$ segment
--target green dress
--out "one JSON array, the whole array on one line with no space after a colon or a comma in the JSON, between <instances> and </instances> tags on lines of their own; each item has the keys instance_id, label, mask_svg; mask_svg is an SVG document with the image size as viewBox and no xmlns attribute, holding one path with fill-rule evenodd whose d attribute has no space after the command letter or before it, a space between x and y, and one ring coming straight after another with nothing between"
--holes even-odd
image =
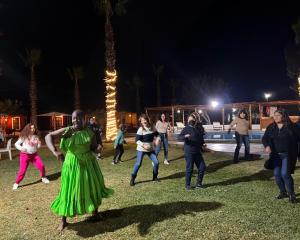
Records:
<instances>
[{"instance_id":1,"label":"green dress","mask_svg":"<svg viewBox=\"0 0 300 240\"><path fill-rule=\"evenodd\" d=\"M59 216L72 217L76 215L80 215L93 212L100 206L103 198L107 198L113 194L113 190L105 187L103 176L95 156L90 149L91 143L94 133L88 129L83 129L72 134L72 136L68 138L62 138L60 144L60 148L65 154L65 160L62 167L61 176L61 188L59 194L51 205L51 210Z\"/></svg>"}]
</instances>

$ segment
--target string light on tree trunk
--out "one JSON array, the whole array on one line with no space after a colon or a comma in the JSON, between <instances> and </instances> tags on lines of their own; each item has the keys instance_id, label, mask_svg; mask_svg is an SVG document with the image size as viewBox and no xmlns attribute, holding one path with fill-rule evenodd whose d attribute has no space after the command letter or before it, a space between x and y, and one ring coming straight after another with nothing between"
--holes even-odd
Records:
<instances>
[{"instance_id":1,"label":"string light on tree trunk","mask_svg":"<svg viewBox=\"0 0 300 240\"><path fill-rule=\"evenodd\" d=\"M107 115L106 132L106 139L109 141L113 140L116 136L117 132L116 109L116 85L117 75L116 70L112 71L112 72L107 70L106 73L105 80L104 78L106 85L106 111Z\"/></svg>"}]
</instances>

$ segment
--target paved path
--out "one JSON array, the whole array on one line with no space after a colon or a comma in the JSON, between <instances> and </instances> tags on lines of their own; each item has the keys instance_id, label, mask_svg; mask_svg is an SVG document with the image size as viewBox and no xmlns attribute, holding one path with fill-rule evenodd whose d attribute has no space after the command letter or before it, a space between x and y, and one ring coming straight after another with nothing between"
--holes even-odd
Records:
<instances>
[{"instance_id":1,"label":"paved path","mask_svg":"<svg viewBox=\"0 0 300 240\"><path fill-rule=\"evenodd\" d=\"M207 143L207 145L208 149L213 150L211 151L230 153L234 153L236 145L235 143ZM250 153L253 154L266 155L268 154L264 153L264 148L262 144L258 143L250 143ZM169 141L169 144L172 145L183 145L183 142L173 141ZM134 142L135 140L135 138L131 137L125 139L129 142ZM244 151L244 147L243 145L240 151L242 154Z\"/></svg>"}]
</instances>

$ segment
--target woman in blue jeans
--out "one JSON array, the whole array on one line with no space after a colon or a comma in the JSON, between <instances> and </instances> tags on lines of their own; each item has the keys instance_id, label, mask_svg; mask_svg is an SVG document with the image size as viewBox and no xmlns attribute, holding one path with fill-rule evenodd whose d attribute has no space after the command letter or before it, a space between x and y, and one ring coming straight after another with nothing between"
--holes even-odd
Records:
<instances>
[{"instance_id":1,"label":"woman in blue jeans","mask_svg":"<svg viewBox=\"0 0 300 240\"><path fill-rule=\"evenodd\" d=\"M165 165L169 165L168 156L168 131L170 131L170 126L169 122L166 121L166 117L164 113L161 113L159 120L156 123L156 129L160 136L161 142L163 146L164 150L164 163ZM160 144L155 148L155 152L158 157L161 147L161 144Z\"/></svg>"},{"instance_id":2,"label":"woman in blue jeans","mask_svg":"<svg viewBox=\"0 0 300 240\"><path fill-rule=\"evenodd\" d=\"M135 165L133 169L132 176L131 174L130 186L134 186L135 185L135 181L138 171L142 164L143 157L147 154L148 156L152 162L153 168L153 181L159 181L158 176L158 171L159 163L156 155L153 148L160 144L160 138L158 133L155 128L151 127L150 121L149 117L145 114L141 114L140 119L139 117L140 127L138 130L136 135L137 153L137 157Z\"/></svg>"},{"instance_id":3,"label":"woman in blue jeans","mask_svg":"<svg viewBox=\"0 0 300 240\"><path fill-rule=\"evenodd\" d=\"M300 128L296 124L292 123L288 115L284 110L280 109L281 110L276 110L273 117L274 121L268 126L262 139L262 142L265 148L265 152L270 155L270 160L274 169L274 174L276 183L279 189L279 195L275 198L282 199L288 197L291 203L296 203L296 198L294 190L294 181L291 174L293 174L295 169L297 159L298 147L298 143L300 139Z\"/></svg>"}]
</instances>

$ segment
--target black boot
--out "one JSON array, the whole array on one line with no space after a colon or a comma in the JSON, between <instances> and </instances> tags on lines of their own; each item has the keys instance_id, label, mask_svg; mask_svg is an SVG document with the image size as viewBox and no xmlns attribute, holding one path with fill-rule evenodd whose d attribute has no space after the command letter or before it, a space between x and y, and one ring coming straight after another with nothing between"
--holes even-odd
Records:
<instances>
[{"instance_id":1,"label":"black boot","mask_svg":"<svg viewBox=\"0 0 300 240\"><path fill-rule=\"evenodd\" d=\"M153 179L151 180L158 182L160 182L159 178L157 177L158 175L153 173Z\"/></svg>"},{"instance_id":2,"label":"black boot","mask_svg":"<svg viewBox=\"0 0 300 240\"><path fill-rule=\"evenodd\" d=\"M135 181L136 175L132 175L131 178L130 182L130 186L134 186L135 185Z\"/></svg>"},{"instance_id":3,"label":"black boot","mask_svg":"<svg viewBox=\"0 0 300 240\"><path fill-rule=\"evenodd\" d=\"M281 199L289 197L287 196L289 195L285 192L280 192L278 196L276 196L276 199Z\"/></svg>"},{"instance_id":4,"label":"black boot","mask_svg":"<svg viewBox=\"0 0 300 240\"><path fill-rule=\"evenodd\" d=\"M296 198L295 193L289 193L289 202L293 204L297 203L296 202Z\"/></svg>"}]
</instances>

